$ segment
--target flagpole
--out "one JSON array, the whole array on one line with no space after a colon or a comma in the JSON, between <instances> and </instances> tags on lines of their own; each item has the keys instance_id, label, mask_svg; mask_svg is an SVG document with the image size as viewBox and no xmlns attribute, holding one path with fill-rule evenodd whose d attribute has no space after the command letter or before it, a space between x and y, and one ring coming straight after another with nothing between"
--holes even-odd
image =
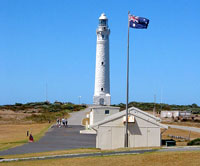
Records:
<instances>
[{"instance_id":1,"label":"flagpole","mask_svg":"<svg viewBox=\"0 0 200 166\"><path fill-rule=\"evenodd\" d=\"M126 125L125 140L125 147L128 147L128 108L129 94L129 25L130 27L129 22L129 13L130 13L128 10L128 33L127 48L127 82L126 97Z\"/></svg>"}]
</instances>

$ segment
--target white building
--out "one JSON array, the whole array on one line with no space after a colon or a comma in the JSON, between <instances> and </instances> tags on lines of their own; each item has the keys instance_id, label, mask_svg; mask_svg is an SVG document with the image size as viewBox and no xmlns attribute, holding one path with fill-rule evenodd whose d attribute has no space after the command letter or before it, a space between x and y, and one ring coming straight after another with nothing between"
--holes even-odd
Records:
<instances>
[{"instance_id":1,"label":"white building","mask_svg":"<svg viewBox=\"0 0 200 166\"><path fill-rule=\"evenodd\" d=\"M110 30L108 27L108 20L105 14L103 12L99 18L99 23L98 27L96 31L97 36L96 55L96 61L95 80L95 87L93 100L93 104L96 105L110 105L111 96L110 95L110 80L109 61L109 38Z\"/></svg>"},{"instance_id":2,"label":"white building","mask_svg":"<svg viewBox=\"0 0 200 166\"><path fill-rule=\"evenodd\" d=\"M130 119L128 123L128 147L157 147L161 146L161 133L160 129L163 128L167 129L169 127L158 122L162 121L158 118L134 107L133 107L129 109L129 119ZM122 148L124 147L125 129L125 125L126 117L125 119L126 111L122 111L107 117L103 120L93 124L94 125L90 126L93 130L95 130L97 134L96 139L96 148L105 149L111 149Z\"/></svg>"},{"instance_id":3,"label":"white building","mask_svg":"<svg viewBox=\"0 0 200 166\"><path fill-rule=\"evenodd\" d=\"M180 115L179 111L161 111L160 117L163 118L170 118L174 117L175 118L179 116Z\"/></svg>"},{"instance_id":4,"label":"white building","mask_svg":"<svg viewBox=\"0 0 200 166\"><path fill-rule=\"evenodd\" d=\"M192 115L191 112L192 111L161 111L161 113L160 117L163 118L171 118L184 117L188 117Z\"/></svg>"}]
</instances>

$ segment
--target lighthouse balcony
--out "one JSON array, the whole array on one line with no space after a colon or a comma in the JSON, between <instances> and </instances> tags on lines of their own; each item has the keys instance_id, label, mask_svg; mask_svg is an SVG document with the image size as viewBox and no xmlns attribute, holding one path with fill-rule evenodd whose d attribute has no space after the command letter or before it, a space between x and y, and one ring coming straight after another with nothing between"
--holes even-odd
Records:
<instances>
[{"instance_id":1,"label":"lighthouse balcony","mask_svg":"<svg viewBox=\"0 0 200 166\"><path fill-rule=\"evenodd\" d=\"M109 29L105 27L98 27L96 30L96 34L100 34L98 33L102 34L100 33L106 33L108 36L110 33L110 29Z\"/></svg>"}]
</instances>

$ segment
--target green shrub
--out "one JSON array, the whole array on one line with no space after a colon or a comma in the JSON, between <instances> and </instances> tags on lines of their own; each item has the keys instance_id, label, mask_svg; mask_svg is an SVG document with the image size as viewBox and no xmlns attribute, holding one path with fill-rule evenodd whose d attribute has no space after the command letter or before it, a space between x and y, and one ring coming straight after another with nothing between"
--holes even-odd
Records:
<instances>
[{"instance_id":1,"label":"green shrub","mask_svg":"<svg viewBox=\"0 0 200 166\"><path fill-rule=\"evenodd\" d=\"M22 103L15 103L16 106L22 106Z\"/></svg>"},{"instance_id":2,"label":"green shrub","mask_svg":"<svg viewBox=\"0 0 200 166\"><path fill-rule=\"evenodd\" d=\"M196 138L198 139L195 139L187 143L187 145L191 146L192 145L200 145L200 138Z\"/></svg>"}]
</instances>

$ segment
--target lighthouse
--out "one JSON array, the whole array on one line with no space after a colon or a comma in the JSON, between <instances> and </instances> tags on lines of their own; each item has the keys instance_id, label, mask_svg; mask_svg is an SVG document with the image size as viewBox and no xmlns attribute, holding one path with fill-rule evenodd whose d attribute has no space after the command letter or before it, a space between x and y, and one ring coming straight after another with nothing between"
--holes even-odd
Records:
<instances>
[{"instance_id":1,"label":"lighthouse","mask_svg":"<svg viewBox=\"0 0 200 166\"><path fill-rule=\"evenodd\" d=\"M95 87L94 91L93 104L96 105L110 105L111 96L110 95L110 80L109 61L109 40L110 30L108 26L108 20L105 14L103 12L99 18L99 23L98 27L96 31L97 38L96 49L96 59L95 78Z\"/></svg>"}]
</instances>

